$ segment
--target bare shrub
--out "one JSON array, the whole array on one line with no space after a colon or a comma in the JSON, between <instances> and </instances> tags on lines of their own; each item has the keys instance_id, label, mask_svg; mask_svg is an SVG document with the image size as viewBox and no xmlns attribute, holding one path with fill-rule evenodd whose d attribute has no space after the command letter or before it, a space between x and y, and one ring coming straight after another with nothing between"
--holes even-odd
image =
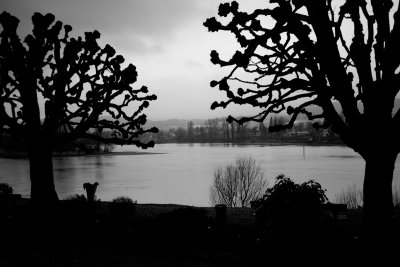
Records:
<instances>
[{"instance_id":1,"label":"bare shrub","mask_svg":"<svg viewBox=\"0 0 400 267\"><path fill-rule=\"evenodd\" d=\"M346 188L342 188L341 192L340 192L334 196L335 203L343 204L347 204L348 209L354 209L361 208L363 205L363 192L361 188L356 184L352 184ZM392 190L392 194L393 204L395 208L400 207L400 190L399 185L393 185Z\"/></svg>"},{"instance_id":2,"label":"bare shrub","mask_svg":"<svg viewBox=\"0 0 400 267\"><path fill-rule=\"evenodd\" d=\"M399 185L395 185L394 187L393 185L392 192L393 204L395 208L400 208L400 190Z\"/></svg>"},{"instance_id":3,"label":"bare shrub","mask_svg":"<svg viewBox=\"0 0 400 267\"><path fill-rule=\"evenodd\" d=\"M342 189L339 193L335 195L335 203L342 204L347 204L347 208L350 209L356 209L363 206L363 193L361 189L356 185L358 184L352 184L346 188L342 188Z\"/></svg>"},{"instance_id":4,"label":"bare shrub","mask_svg":"<svg viewBox=\"0 0 400 267\"><path fill-rule=\"evenodd\" d=\"M246 155L236 157L234 163L223 166L217 167L214 173L214 179L212 184L210 187L210 201L212 205L220 204L224 204L229 207L249 207L251 201L261 198L267 187L267 183L260 165L256 163L254 157Z\"/></svg>"}]
</instances>

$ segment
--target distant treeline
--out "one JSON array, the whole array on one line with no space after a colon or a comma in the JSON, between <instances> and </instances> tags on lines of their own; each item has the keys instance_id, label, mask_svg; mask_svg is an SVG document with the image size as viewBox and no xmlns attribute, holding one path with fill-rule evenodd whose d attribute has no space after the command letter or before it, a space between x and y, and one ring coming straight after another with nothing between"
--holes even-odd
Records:
<instances>
[{"instance_id":1,"label":"distant treeline","mask_svg":"<svg viewBox=\"0 0 400 267\"><path fill-rule=\"evenodd\" d=\"M114 148L114 144L109 144L103 143L88 139L83 139L81 138L68 143L56 146L53 150L53 155L57 156L68 155L81 155L99 153L104 153L111 152ZM5 134L0 135L0 156L18 157L22 157L26 156L27 149L21 138ZM101 134L107 134L106 132Z\"/></svg>"},{"instance_id":2,"label":"distant treeline","mask_svg":"<svg viewBox=\"0 0 400 267\"><path fill-rule=\"evenodd\" d=\"M283 116L271 116L268 123L260 123L248 122L241 125L235 122L229 123L223 118L208 119L202 124L196 125L192 121L188 121L186 128L182 127L172 127L168 129L160 129L158 133L145 133L140 138L142 142L147 142L153 140L157 143L213 143L220 142L243 143L298 143L321 144L342 144L341 139L329 128L325 129L321 128L317 129L313 127L311 121L297 121L291 129L274 132L269 132L268 127L276 125L281 125L287 122L287 118ZM54 147L53 153L55 156L72 155L80 155L111 152L114 148L114 144L108 144L88 139L77 139L75 141ZM21 139L10 135L2 134L0 142L0 156L19 157L26 156L26 148ZM103 132L101 133L96 131L96 134L106 135L112 133Z\"/></svg>"},{"instance_id":3,"label":"distant treeline","mask_svg":"<svg viewBox=\"0 0 400 267\"><path fill-rule=\"evenodd\" d=\"M284 124L288 119L283 116L271 116L268 123L260 123L248 122L241 125L235 122L229 123L223 118L208 119L203 125L196 125L191 121L187 122L187 127L174 127L167 129L162 129L156 134L146 134L141 137L142 141L146 141L153 140L157 143L206 142L254 142L277 143L281 142L290 143L333 143L331 144L341 143L340 138L332 132L330 128L324 129L321 128L317 129L313 127L311 122L307 121L300 121L295 123L292 129L284 130L277 132L271 132L268 130L269 126L280 125Z\"/></svg>"}]
</instances>

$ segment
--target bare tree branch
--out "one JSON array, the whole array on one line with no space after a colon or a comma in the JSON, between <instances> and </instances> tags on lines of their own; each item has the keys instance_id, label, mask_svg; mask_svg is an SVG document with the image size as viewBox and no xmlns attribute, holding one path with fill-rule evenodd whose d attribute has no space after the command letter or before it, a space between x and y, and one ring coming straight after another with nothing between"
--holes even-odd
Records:
<instances>
[{"instance_id":1,"label":"bare tree branch","mask_svg":"<svg viewBox=\"0 0 400 267\"><path fill-rule=\"evenodd\" d=\"M250 207L250 202L260 198L264 193L267 187L267 183L260 165L258 165L253 157L249 156L239 156L235 158L234 164L229 164L224 167L218 167L214 172L214 179L212 184L210 187L210 201L212 205L223 204L229 207Z\"/></svg>"}]
</instances>

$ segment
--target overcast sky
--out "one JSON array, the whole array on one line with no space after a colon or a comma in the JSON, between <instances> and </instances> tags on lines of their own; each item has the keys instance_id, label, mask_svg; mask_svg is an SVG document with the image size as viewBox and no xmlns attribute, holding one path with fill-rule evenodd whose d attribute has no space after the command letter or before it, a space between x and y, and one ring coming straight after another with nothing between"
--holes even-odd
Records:
<instances>
[{"instance_id":1,"label":"overcast sky","mask_svg":"<svg viewBox=\"0 0 400 267\"><path fill-rule=\"evenodd\" d=\"M53 13L57 19L72 26L74 30L72 36L82 35L86 31L98 30L101 34L100 44L111 44L118 53L123 55L128 63L133 63L137 68L139 76L137 86L147 85L151 93L155 93L158 97L145 112L151 120L162 120L171 118L186 119L202 119L226 116L232 113L237 116L242 113L250 115L251 108L236 107L225 110L210 110L210 105L215 100L220 99L224 96L215 88L210 88L209 82L214 79L221 79L224 72L218 67L211 64L209 56L211 50L216 48L222 55L231 56L237 46L234 37L226 33L210 33L202 24L208 18L216 15L220 1L214 0L63 0L1 0L0 11L5 10L20 19L20 33L22 37L32 30L31 17L34 12ZM249 10L265 6L266 0L244 0L239 2L242 9Z\"/></svg>"}]
</instances>

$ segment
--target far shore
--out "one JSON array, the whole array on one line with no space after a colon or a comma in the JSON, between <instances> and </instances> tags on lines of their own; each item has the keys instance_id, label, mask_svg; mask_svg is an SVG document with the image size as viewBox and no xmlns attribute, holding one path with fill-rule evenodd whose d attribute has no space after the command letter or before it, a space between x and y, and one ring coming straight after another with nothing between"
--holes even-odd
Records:
<instances>
[{"instance_id":1,"label":"far shore","mask_svg":"<svg viewBox=\"0 0 400 267\"><path fill-rule=\"evenodd\" d=\"M109 152L94 154L88 154L83 156L90 156L103 155L107 156L124 155L146 155L163 154L167 154L169 153L152 152L145 152L129 151L126 151L122 152Z\"/></svg>"},{"instance_id":2,"label":"far shore","mask_svg":"<svg viewBox=\"0 0 400 267\"><path fill-rule=\"evenodd\" d=\"M168 154L166 153L152 152L136 151L132 151L114 152L110 151L112 152L95 152L86 154L84 153L74 152L54 153L53 156L54 158L63 157L76 157L97 156L109 156L130 155L145 155L164 154ZM26 152L22 151L7 151L0 149L0 158L22 159L28 158Z\"/></svg>"},{"instance_id":3,"label":"far shore","mask_svg":"<svg viewBox=\"0 0 400 267\"><path fill-rule=\"evenodd\" d=\"M235 142L181 142L167 143L169 142L155 144L187 144L214 145L220 145L245 146L249 145L266 146L347 146L343 143L327 143L315 142L311 143L303 142L305 143L297 142L269 142L247 141L237 141ZM115 152L111 151L105 152L95 152L87 153L72 151L68 151L70 152L53 153L53 157L76 157L97 156L102 155L107 156L144 155L169 154L167 153L154 152L138 151L131 151ZM0 149L0 158L22 159L27 158L27 153L24 151L7 151L3 149Z\"/></svg>"},{"instance_id":4,"label":"far shore","mask_svg":"<svg viewBox=\"0 0 400 267\"><path fill-rule=\"evenodd\" d=\"M190 142L186 141L180 142L160 142L155 144L161 144L202 144L200 145L206 144L215 145L213 144L235 145L239 145L237 146L244 145L250 145L271 146L290 146L288 145L297 146L345 146L347 145L342 142L294 142L272 141L257 141L253 140L249 141L243 141L237 140L239 141L230 142L226 142L222 141L218 142L206 142L208 141L200 142Z\"/></svg>"}]
</instances>

